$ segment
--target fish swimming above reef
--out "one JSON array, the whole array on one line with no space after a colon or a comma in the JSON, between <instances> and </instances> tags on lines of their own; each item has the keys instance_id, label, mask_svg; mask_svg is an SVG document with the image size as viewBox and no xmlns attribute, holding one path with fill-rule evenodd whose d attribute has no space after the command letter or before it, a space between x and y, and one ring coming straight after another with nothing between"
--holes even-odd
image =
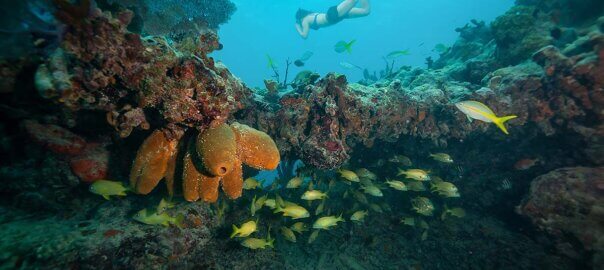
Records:
<instances>
[{"instance_id":1,"label":"fish swimming above reef","mask_svg":"<svg viewBox=\"0 0 604 270\"><path fill-rule=\"evenodd\" d=\"M454 162L450 155L445 153L438 153L434 154L430 154L429 156L433 159L440 162L447 163L452 163Z\"/></svg>"},{"instance_id":2,"label":"fish swimming above reef","mask_svg":"<svg viewBox=\"0 0 604 270\"><path fill-rule=\"evenodd\" d=\"M327 194L324 193L319 190L308 190L302 195L301 199L304 200L310 201L315 200L321 200L325 198L327 198Z\"/></svg>"},{"instance_id":3,"label":"fish swimming above reef","mask_svg":"<svg viewBox=\"0 0 604 270\"><path fill-rule=\"evenodd\" d=\"M230 238L239 237L243 237L241 238L247 237L257 230L257 222L253 220L252 220L242 224L239 228L237 226L233 224L232 227L233 231L231 235L230 234Z\"/></svg>"},{"instance_id":4,"label":"fish swimming above reef","mask_svg":"<svg viewBox=\"0 0 604 270\"><path fill-rule=\"evenodd\" d=\"M315 241L319 234L320 230L314 230L311 234L308 239L308 242L306 243L310 244Z\"/></svg>"},{"instance_id":5,"label":"fish swimming above reef","mask_svg":"<svg viewBox=\"0 0 604 270\"><path fill-rule=\"evenodd\" d=\"M162 198L156 209L156 211L158 214L162 214L164 212L168 209L175 207L176 203L173 202L164 198Z\"/></svg>"},{"instance_id":6,"label":"fish swimming above reef","mask_svg":"<svg viewBox=\"0 0 604 270\"><path fill-rule=\"evenodd\" d=\"M173 217L164 212L165 213L159 214L155 211L151 211L145 208L136 213L133 217L133 219L142 223L150 225L157 225L168 226L171 224L181 228L184 219L184 215L180 214L175 217Z\"/></svg>"},{"instance_id":7,"label":"fish swimming above reef","mask_svg":"<svg viewBox=\"0 0 604 270\"><path fill-rule=\"evenodd\" d=\"M290 228L286 227L281 227L280 230L281 234L283 235L285 239L291 242L296 242L296 237L294 233Z\"/></svg>"},{"instance_id":8,"label":"fish swimming above reef","mask_svg":"<svg viewBox=\"0 0 604 270\"><path fill-rule=\"evenodd\" d=\"M250 249L264 249L268 247L273 248L274 248L274 239L271 238L270 233L270 228L266 239L256 238L247 238L241 242L241 245Z\"/></svg>"},{"instance_id":9,"label":"fish swimming above reef","mask_svg":"<svg viewBox=\"0 0 604 270\"><path fill-rule=\"evenodd\" d=\"M347 69L351 69L356 68L360 70L363 70L363 68L357 65L347 62L343 61L345 62L340 62L339 64L342 68Z\"/></svg>"},{"instance_id":10,"label":"fish swimming above reef","mask_svg":"<svg viewBox=\"0 0 604 270\"><path fill-rule=\"evenodd\" d=\"M300 233L300 234L306 231L308 231L308 228L306 224L302 222L297 222L293 224L290 229L295 232Z\"/></svg>"},{"instance_id":11,"label":"fish swimming above reef","mask_svg":"<svg viewBox=\"0 0 604 270\"><path fill-rule=\"evenodd\" d=\"M388 58L397 58L397 57L410 55L410 51L408 49L404 50L394 51L385 56Z\"/></svg>"},{"instance_id":12,"label":"fish swimming above reef","mask_svg":"<svg viewBox=\"0 0 604 270\"><path fill-rule=\"evenodd\" d=\"M274 69L278 68L277 64L274 61L270 55L266 54L267 60L267 67L273 69Z\"/></svg>"},{"instance_id":13,"label":"fish swimming above reef","mask_svg":"<svg viewBox=\"0 0 604 270\"><path fill-rule=\"evenodd\" d=\"M459 218L461 218L465 217L466 213L464 209L459 207L450 208L450 210L445 204L445 209L441 215L441 220L444 220L446 217L448 215Z\"/></svg>"},{"instance_id":14,"label":"fish swimming above reef","mask_svg":"<svg viewBox=\"0 0 604 270\"><path fill-rule=\"evenodd\" d=\"M289 189L294 189L300 187L304 180L302 177L295 177L291 179L290 179L286 185L286 188Z\"/></svg>"},{"instance_id":15,"label":"fish swimming above reef","mask_svg":"<svg viewBox=\"0 0 604 270\"><path fill-rule=\"evenodd\" d=\"M426 188L423 182L414 181L410 181L406 183L406 185L408 190L418 192L426 191Z\"/></svg>"},{"instance_id":16,"label":"fish swimming above reef","mask_svg":"<svg viewBox=\"0 0 604 270\"><path fill-rule=\"evenodd\" d=\"M377 179L377 175L374 173L365 168L360 168L356 170L355 171L355 172L359 178L365 178L371 180L375 180Z\"/></svg>"},{"instance_id":17,"label":"fish swimming above reef","mask_svg":"<svg viewBox=\"0 0 604 270\"><path fill-rule=\"evenodd\" d=\"M432 181L431 184L431 188L432 192L437 192L439 195L450 198L451 197L460 197L460 195L457 187L453 184L449 182L444 181L436 182Z\"/></svg>"},{"instance_id":18,"label":"fish swimming above reef","mask_svg":"<svg viewBox=\"0 0 604 270\"><path fill-rule=\"evenodd\" d=\"M396 163L400 164L404 166L412 166L413 163L412 162L407 156L401 155L396 155L388 159L389 162Z\"/></svg>"},{"instance_id":19,"label":"fish swimming above reef","mask_svg":"<svg viewBox=\"0 0 604 270\"><path fill-rule=\"evenodd\" d=\"M313 225L313 229L317 229L328 230L332 227L336 227L338 222L343 222L344 220L341 215L337 217L335 216L328 216L322 217L316 220Z\"/></svg>"},{"instance_id":20,"label":"fish swimming above reef","mask_svg":"<svg viewBox=\"0 0 604 270\"><path fill-rule=\"evenodd\" d=\"M360 180L358 176L355 172L348 170L343 169L339 169L338 172L342 178L350 182L360 182Z\"/></svg>"},{"instance_id":21,"label":"fish swimming above reef","mask_svg":"<svg viewBox=\"0 0 604 270\"><path fill-rule=\"evenodd\" d=\"M501 117L496 116L494 112L487 106L481 102L469 100L456 103L455 106L467 116L469 120L474 119L489 123L493 123L502 130L506 134L510 134L504 124L507 121L518 117L516 115L512 115Z\"/></svg>"},{"instance_id":22,"label":"fish swimming above reef","mask_svg":"<svg viewBox=\"0 0 604 270\"><path fill-rule=\"evenodd\" d=\"M535 166L540 161L538 158L532 159L524 158L526 159L521 159L517 161L514 165L514 169L517 170L527 170Z\"/></svg>"},{"instance_id":23,"label":"fish swimming above reef","mask_svg":"<svg viewBox=\"0 0 604 270\"><path fill-rule=\"evenodd\" d=\"M435 45L433 51L437 52L441 54L442 54L449 50L449 47L444 44L440 43Z\"/></svg>"},{"instance_id":24,"label":"fish swimming above reef","mask_svg":"<svg viewBox=\"0 0 604 270\"><path fill-rule=\"evenodd\" d=\"M111 196L127 196L126 192L131 190L123 184L125 183L117 181L102 180L98 180L89 186L89 191L93 193L101 196L107 200L109 200Z\"/></svg>"},{"instance_id":25,"label":"fish swimming above reef","mask_svg":"<svg viewBox=\"0 0 604 270\"><path fill-rule=\"evenodd\" d=\"M337 42L335 46L334 45L334 49L337 53L341 53L346 52L350 54L352 51L352 47L356 40L351 40L350 42L342 41Z\"/></svg>"},{"instance_id":26,"label":"fish swimming above reef","mask_svg":"<svg viewBox=\"0 0 604 270\"><path fill-rule=\"evenodd\" d=\"M368 213L368 211L367 211L360 210L353 213L350 218L351 221L359 223L362 222Z\"/></svg>"},{"instance_id":27,"label":"fish swimming above reef","mask_svg":"<svg viewBox=\"0 0 604 270\"><path fill-rule=\"evenodd\" d=\"M294 65L298 67L301 67L305 65L305 62L309 60L314 54L314 53L310 51L306 51L300 58L294 61Z\"/></svg>"},{"instance_id":28,"label":"fish swimming above reef","mask_svg":"<svg viewBox=\"0 0 604 270\"><path fill-rule=\"evenodd\" d=\"M404 182L395 180L387 180L385 183L389 185L392 188L396 190L403 191L407 191L408 189L405 184Z\"/></svg>"},{"instance_id":29,"label":"fish swimming above reef","mask_svg":"<svg viewBox=\"0 0 604 270\"><path fill-rule=\"evenodd\" d=\"M434 206L430 199L429 199L425 197L416 197L411 201L412 205L412 209L416 212L421 215L428 216L432 216L434 210Z\"/></svg>"},{"instance_id":30,"label":"fish swimming above reef","mask_svg":"<svg viewBox=\"0 0 604 270\"><path fill-rule=\"evenodd\" d=\"M245 179L243 183L243 189L248 190L257 189L255 188L261 187L261 183L259 181L252 177L248 177L250 178Z\"/></svg>"},{"instance_id":31,"label":"fish swimming above reef","mask_svg":"<svg viewBox=\"0 0 604 270\"><path fill-rule=\"evenodd\" d=\"M362 186L361 189L363 189L364 192L372 196L377 197L382 197L383 195L383 194L379 188L377 186L373 185L368 185L370 186Z\"/></svg>"},{"instance_id":32,"label":"fish swimming above reef","mask_svg":"<svg viewBox=\"0 0 604 270\"><path fill-rule=\"evenodd\" d=\"M398 172L397 176L405 175L407 177L406 178L415 180L420 181L429 181L430 179L428 172L420 169L413 169L403 170L399 169L399 174Z\"/></svg>"},{"instance_id":33,"label":"fish swimming above reef","mask_svg":"<svg viewBox=\"0 0 604 270\"><path fill-rule=\"evenodd\" d=\"M310 216L309 212L303 207L298 205L290 205L283 207L279 205L277 205L277 207L274 212L275 213L280 213L282 212L284 217L290 217L293 219L297 219L306 218Z\"/></svg>"}]
</instances>

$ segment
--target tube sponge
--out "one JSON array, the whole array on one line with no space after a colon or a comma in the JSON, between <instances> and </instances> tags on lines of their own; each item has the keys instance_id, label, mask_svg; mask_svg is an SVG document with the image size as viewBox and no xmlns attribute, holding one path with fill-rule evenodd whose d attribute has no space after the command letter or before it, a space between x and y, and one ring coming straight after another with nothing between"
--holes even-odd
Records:
<instances>
[{"instance_id":1,"label":"tube sponge","mask_svg":"<svg viewBox=\"0 0 604 270\"><path fill-rule=\"evenodd\" d=\"M167 170L169 160L176 153L177 140L168 140L161 130L156 130L145 140L139 149L130 173L130 186L137 192L141 194L148 194L158 183L165 175Z\"/></svg>"},{"instance_id":2,"label":"tube sponge","mask_svg":"<svg viewBox=\"0 0 604 270\"><path fill-rule=\"evenodd\" d=\"M230 199L234 199L239 198L242 194L243 186L243 182L242 163L238 158L233 165L233 170L222 178L222 188L225 193Z\"/></svg>"},{"instance_id":3,"label":"tube sponge","mask_svg":"<svg viewBox=\"0 0 604 270\"><path fill-rule=\"evenodd\" d=\"M235 134L238 147L238 153L243 163L249 166L257 169L268 170L276 169L280 161L280 156L279 151L275 143L269 135L261 131L252 128L246 125L237 123L233 123L231 126L234 133Z\"/></svg>"},{"instance_id":4,"label":"tube sponge","mask_svg":"<svg viewBox=\"0 0 604 270\"><path fill-rule=\"evenodd\" d=\"M183 172L182 176L183 186L183 194L184 198L188 201L197 201L199 198L199 188L202 177L202 174L198 171L193 162L191 152L187 150L184 157L183 164Z\"/></svg>"},{"instance_id":5,"label":"tube sponge","mask_svg":"<svg viewBox=\"0 0 604 270\"><path fill-rule=\"evenodd\" d=\"M234 131L226 124L222 124L217 127L207 129L199 134L196 141L196 148L203 165L207 172L213 176L224 176L231 172L237 157L237 148Z\"/></svg>"}]
</instances>

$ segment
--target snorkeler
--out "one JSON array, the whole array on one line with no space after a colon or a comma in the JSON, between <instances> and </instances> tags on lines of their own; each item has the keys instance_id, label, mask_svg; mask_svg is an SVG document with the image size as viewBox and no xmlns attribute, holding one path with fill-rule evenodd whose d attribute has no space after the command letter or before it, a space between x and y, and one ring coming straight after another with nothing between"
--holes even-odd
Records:
<instances>
[{"instance_id":1,"label":"snorkeler","mask_svg":"<svg viewBox=\"0 0 604 270\"><path fill-rule=\"evenodd\" d=\"M296 14L296 29L303 38L307 38L310 29L317 30L320 28L336 24L344 19L363 17L369 15L370 11L370 5L369 0L344 0L339 4L328 9L326 13L320 13L299 9ZM361 7L355 7L359 3Z\"/></svg>"}]
</instances>

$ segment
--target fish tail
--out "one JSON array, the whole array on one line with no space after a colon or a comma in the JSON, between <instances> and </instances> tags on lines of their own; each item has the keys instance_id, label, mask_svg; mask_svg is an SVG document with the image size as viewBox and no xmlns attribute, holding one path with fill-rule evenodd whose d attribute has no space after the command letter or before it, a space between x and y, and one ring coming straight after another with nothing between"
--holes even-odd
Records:
<instances>
[{"instance_id":1,"label":"fish tail","mask_svg":"<svg viewBox=\"0 0 604 270\"><path fill-rule=\"evenodd\" d=\"M239 231L239 230L236 225L233 224L232 227L233 231L231 235L230 234L230 238L232 238L236 236Z\"/></svg>"},{"instance_id":2,"label":"fish tail","mask_svg":"<svg viewBox=\"0 0 604 270\"><path fill-rule=\"evenodd\" d=\"M517 116L515 115L509 115L511 116L506 116L497 118L492 122L499 127L505 134L509 134L509 132L507 130L507 129L504 124L505 122L512 119L517 118Z\"/></svg>"}]
</instances>

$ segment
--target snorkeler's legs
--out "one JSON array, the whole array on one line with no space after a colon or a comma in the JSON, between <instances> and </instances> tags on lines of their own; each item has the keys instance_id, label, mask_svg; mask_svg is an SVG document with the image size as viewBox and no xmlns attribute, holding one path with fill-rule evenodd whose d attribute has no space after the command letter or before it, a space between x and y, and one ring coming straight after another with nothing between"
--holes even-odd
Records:
<instances>
[{"instance_id":1,"label":"snorkeler's legs","mask_svg":"<svg viewBox=\"0 0 604 270\"><path fill-rule=\"evenodd\" d=\"M343 17L344 17L354 8L358 1L359 0L344 0L337 6L338 16Z\"/></svg>"},{"instance_id":2,"label":"snorkeler's legs","mask_svg":"<svg viewBox=\"0 0 604 270\"><path fill-rule=\"evenodd\" d=\"M370 14L371 10L369 0L359 0L360 6L361 7L356 7L351 9L348 13L346 17L347 18L354 18L366 16Z\"/></svg>"}]
</instances>

